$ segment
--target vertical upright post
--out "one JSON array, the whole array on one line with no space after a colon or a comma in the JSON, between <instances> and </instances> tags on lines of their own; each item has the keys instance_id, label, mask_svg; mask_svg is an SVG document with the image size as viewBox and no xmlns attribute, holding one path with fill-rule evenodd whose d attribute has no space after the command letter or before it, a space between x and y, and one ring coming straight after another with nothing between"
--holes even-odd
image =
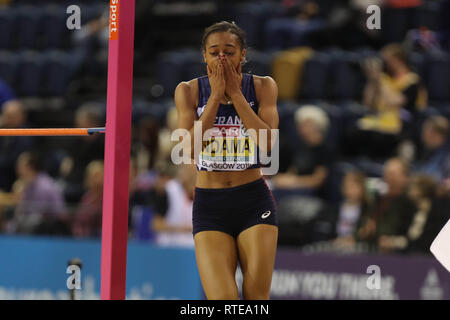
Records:
<instances>
[{"instance_id":1,"label":"vertical upright post","mask_svg":"<svg viewBox=\"0 0 450 320\"><path fill-rule=\"evenodd\" d=\"M104 188L103 197L102 235L101 264L101 300L120 299L125 299L126 281L126 265L128 222L130 149L131 139L132 90L133 70L134 32L135 0L110 0L110 28L108 70L107 103L105 146Z\"/></svg>"}]
</instances>

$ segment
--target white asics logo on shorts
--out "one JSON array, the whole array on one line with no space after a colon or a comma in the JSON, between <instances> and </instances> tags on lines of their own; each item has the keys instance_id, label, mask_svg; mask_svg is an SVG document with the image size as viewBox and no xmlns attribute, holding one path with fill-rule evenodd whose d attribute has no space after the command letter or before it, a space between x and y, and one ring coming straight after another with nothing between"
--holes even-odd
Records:
<instances>
[{"instance_id":1,"label":"white asics logo on shorts","mask_svg":"<svg viewBox=\"0 0 450 320\"><path fill-rule=\"evenodd\" d=\"M261 217L263 219L267 218L271 213L271 211L267 211L263 213Z\"/></svg>"}]
</instances>

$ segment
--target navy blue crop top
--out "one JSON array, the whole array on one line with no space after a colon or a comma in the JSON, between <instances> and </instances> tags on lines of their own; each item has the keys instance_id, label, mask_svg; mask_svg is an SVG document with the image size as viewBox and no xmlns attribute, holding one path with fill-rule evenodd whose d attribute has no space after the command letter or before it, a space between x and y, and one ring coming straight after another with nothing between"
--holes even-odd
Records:
<instances>
[{"instance_id":1,"label":"navy blue crop top","mask_svg":"<svg viewBox=\"0 0 450 320\"><path fill-rule=\"evenodd\" d=\"M259 150L255 142L250 137L233 104L220 104L213 127L213 136L207 141L204 144L201 152L196 160L197 169L211 171L240 171L260 167L259 158ZM252 74L243 73L242 86L242 92L247 101L256 114L258 114L258 103ZM199 93L197 109L197 116L200 117L206 107L211 91L208 76L198 77L198 87Z\"/></svg>"}]
</instances>

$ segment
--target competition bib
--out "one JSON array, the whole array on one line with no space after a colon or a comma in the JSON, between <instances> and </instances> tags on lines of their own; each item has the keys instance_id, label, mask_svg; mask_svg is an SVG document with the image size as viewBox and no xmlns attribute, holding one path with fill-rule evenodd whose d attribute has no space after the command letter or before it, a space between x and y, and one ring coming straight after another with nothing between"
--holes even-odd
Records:
<instances>
[{"instance_id":1,"label":"competition bib","mask_svg":"<svg viewBox=\"0 0 450 320\"><path fill-rule=\"evenodd\" d=\"M257 163L257 147L255 142L249 135L241 120L237 117L228 116L230 117L217 117L215 125L211 130L212 134L209 140L203 142L197 165L199 169L205 169L209 171L213 170L218 171L239 171L244 170Z\"/></svg>"}]
</instances>

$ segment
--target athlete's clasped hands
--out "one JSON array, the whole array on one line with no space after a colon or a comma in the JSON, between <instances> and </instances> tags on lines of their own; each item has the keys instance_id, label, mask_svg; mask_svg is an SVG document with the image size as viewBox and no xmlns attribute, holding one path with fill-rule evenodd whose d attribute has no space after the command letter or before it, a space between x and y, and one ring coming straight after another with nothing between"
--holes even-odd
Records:
<instances>
[{"instance_id":1,"label":"athlete's clasped hands","mask_svg":"<svg viewBox=\"0 0 450 320\"><path fill-rule=\"evenodd\" d=\"M211 95L218 99L222 99L225 95L231 98L236 94L239 94L241 91L242 73L241 63L238 64L237 68L233 67L231 60L226 57L226 55L219 55L217 59L211 67L207 64L207 69L211 90Z\"/></svg>"}]
</instances>

